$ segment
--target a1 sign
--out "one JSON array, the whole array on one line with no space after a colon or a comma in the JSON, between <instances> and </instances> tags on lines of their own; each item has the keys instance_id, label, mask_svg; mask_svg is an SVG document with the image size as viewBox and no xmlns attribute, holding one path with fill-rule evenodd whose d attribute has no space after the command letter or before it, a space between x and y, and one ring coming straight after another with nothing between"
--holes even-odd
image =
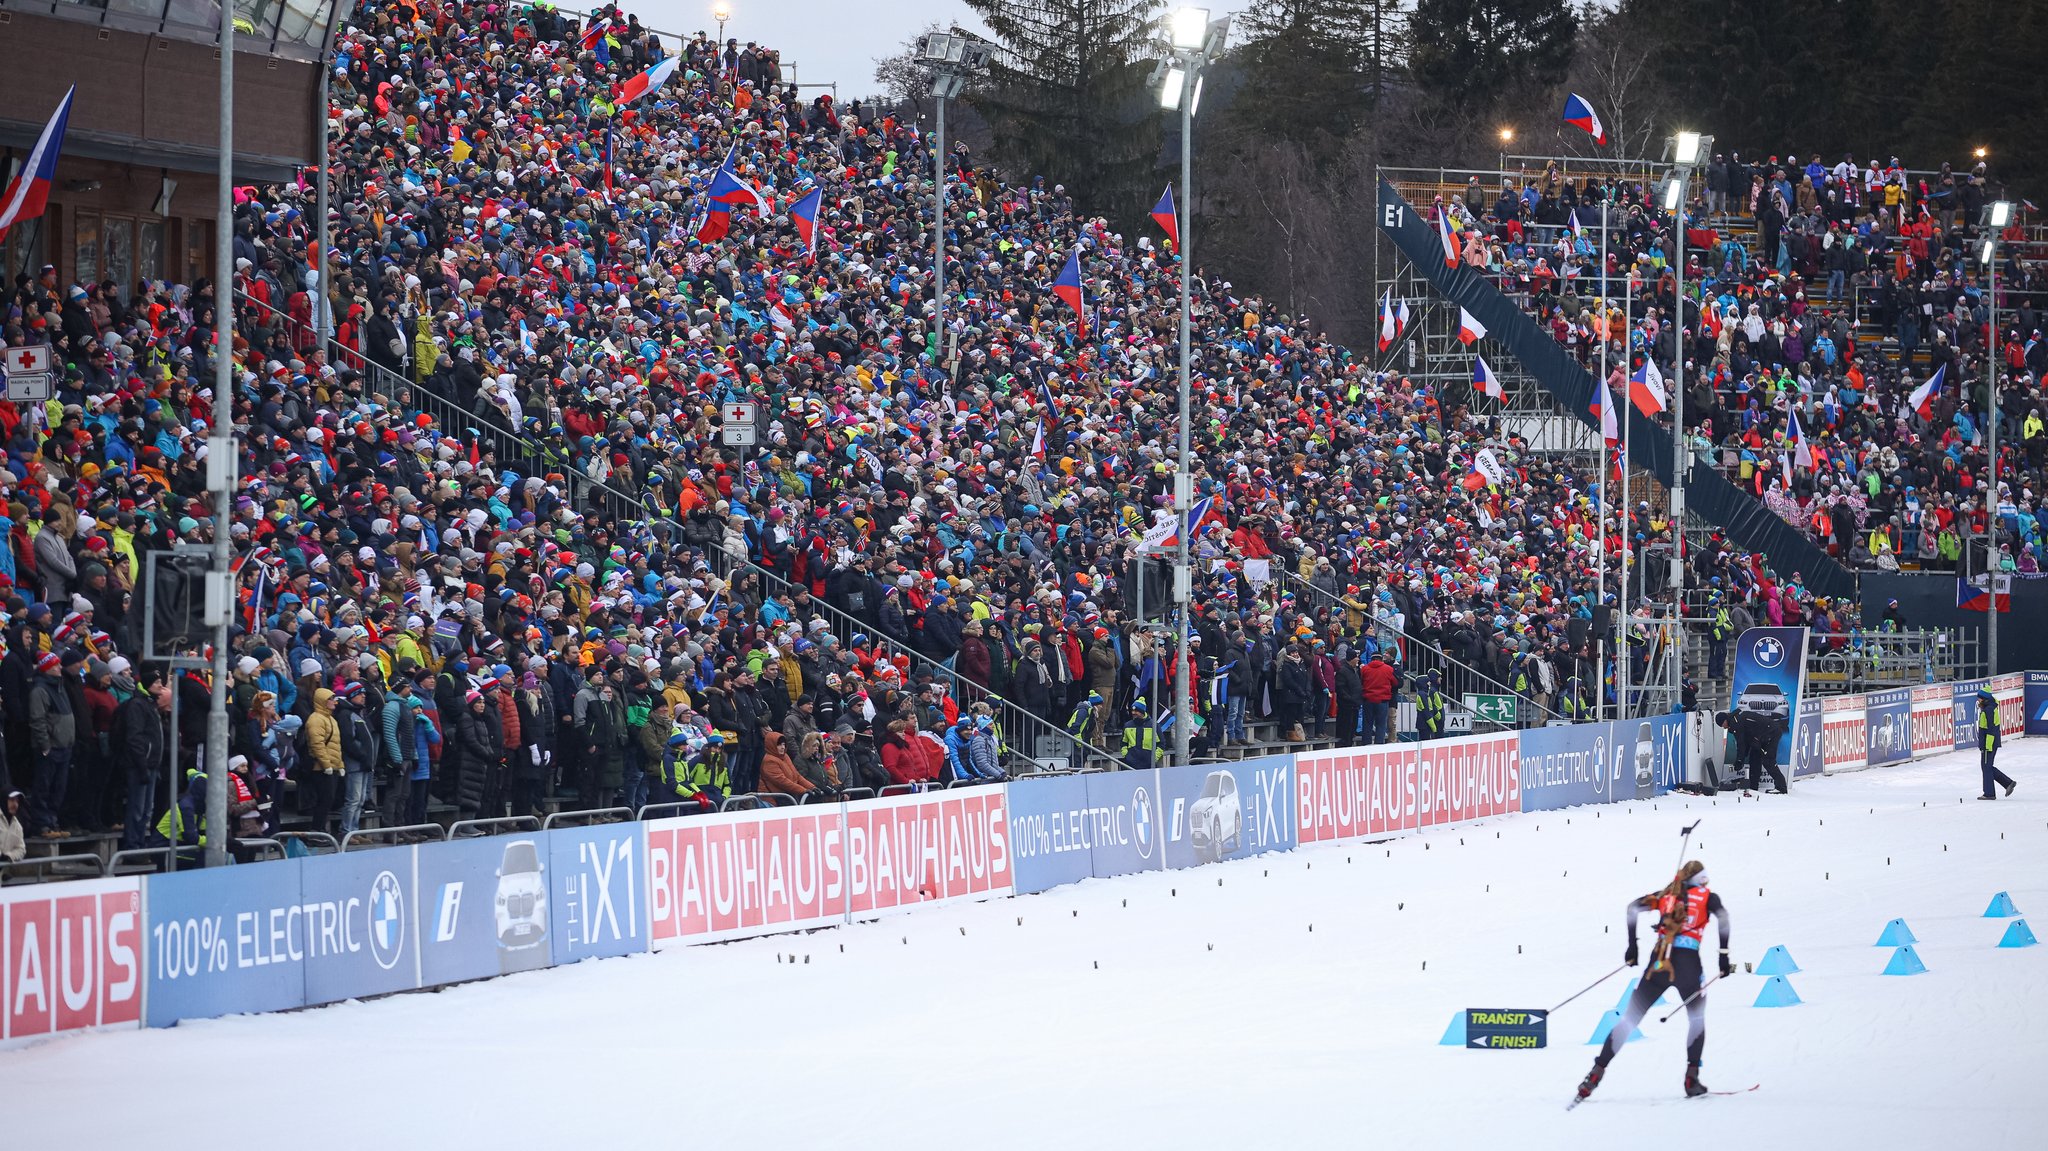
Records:
<instances>
[{"instance_id":1,"label":"a1 sign","mask_svg":"<svg viewBox=\"0 0 2048 1151\"><path fill-rule=\"evenodd\" d=\"M51 372L54 359L51 347L47 345L29 345L18 347L9 347L0 352L0 365L8 376L44 374Z\"/></svg>"}]
</instances>

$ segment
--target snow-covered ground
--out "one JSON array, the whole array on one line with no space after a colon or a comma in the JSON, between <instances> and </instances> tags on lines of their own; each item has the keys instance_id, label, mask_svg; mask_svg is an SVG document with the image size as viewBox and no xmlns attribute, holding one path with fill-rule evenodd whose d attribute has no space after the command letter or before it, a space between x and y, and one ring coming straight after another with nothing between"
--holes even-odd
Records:
<instances>
[{"instance_id":1,"label":"snow-covered ground","mask_svg":"<svg viewBox=\"0 0 2048 1151\"><path fill-rule=\"evenodd\" d=\"M2022 786L2014 800L1979 804L1974 752L1806 783L1790 798L1659 801L1512 816L1375 845L1326 846L1196 870L1090 882L1028 898L932 910L839 929L602 961L370 1003L73 1038L0 1055L9 1146L37 1148L142 1141L154 1146L216 1145L224 1127L298 1148L539 1146L763 1148L1154 1147L1610 1147L1643 1137L1732 1137L1751 1147L2042 1147L2048 1139L2048 947L1996 949L2009 920L1980 917L2000 889L2048 931L2048 740L2014 742L2001 757ZM1711 990L1705 1081L1755 1094L1683 1100L1683 1016L1646 1024L1587 1107L1562 1110L1594 1051L1583 1043L1626 986L1621 975L1555 1014L1548 1050L1498 1053L1437 1045L1461 1007L1546 1008L1620 961L1624 902L1669 879L1681 823L1704 818L1693 845L1732 910L1738 961L1783 943L1805 971L1792 979L1805 1005L1776 1011L1750 1007L1763 979L1740 974ZM1891 917L1907 919L1929 973L1888 978L1875 939Z\"/></svg>"}]
</instances>

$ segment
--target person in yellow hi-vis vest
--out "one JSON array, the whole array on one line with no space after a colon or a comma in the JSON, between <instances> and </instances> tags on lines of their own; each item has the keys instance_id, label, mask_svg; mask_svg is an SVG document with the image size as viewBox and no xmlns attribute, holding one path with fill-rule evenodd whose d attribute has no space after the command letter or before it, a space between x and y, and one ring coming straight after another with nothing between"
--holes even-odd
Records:
<instances>
[{"instance_id":1,"label":"person in yellow hi-vis vest","mask_svg":"<svg viewBox=\"0 0 2048 1151\"><path fill-rule=\"evenodd\" d=\"M1997 698L1987 687L1979 690L1977 697L1977 736L1980 753L1980 765L1982 776L1982 794L1978 797L1981 801L1997 799L1995 788L2002 786L2006 796L2011 796L2016 788L2016 781L2007 776L1995 766L1996 753L2001 741L2000 710Z\"/></svg>"}]
</instances>

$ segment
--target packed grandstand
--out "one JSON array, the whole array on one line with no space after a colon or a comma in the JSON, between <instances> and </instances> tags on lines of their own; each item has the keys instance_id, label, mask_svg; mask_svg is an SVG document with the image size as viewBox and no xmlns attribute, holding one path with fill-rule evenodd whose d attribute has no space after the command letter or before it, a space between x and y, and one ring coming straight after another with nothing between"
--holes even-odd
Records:
<instances>
[{"instance_id":1,"label":"packed grandstand","mask_svg":"<svg viewBox=\"0 0 2048 1151\"><path fill-rule=\"evenodd\" d=\"M240 484L232 523L216 524L204 481L217 283L59 284L53 268L14 279L5 342L54 342L65 373L44 419L0 403L7 444L7 654L0 667L8 760L30 832L122 826L125 846L197 835L199 773L178 796L159 790L163 713L177 703L184 765L205 740L206 678L143 661L137 589L147 553L232 534L241 578L231 711L238 834L678 802L713 808L733 794L872 794L903 785L994 779L1035 766L1040 735L1066 732L1132 762L1159 746L1175 660L1191 659L1198 747L1385 739L1389 704L1491 685L1529 700L1528 716L1575 718L1614 690L1594 644L1596 608L1619 601L1619 557L1671 541L1661 499L1619 509L1601 532L1596 460L1531 453L1486 416L1208 274L1195 278L1192 425L1197 457L1194 616L1183 645L1137 624L1137 595L1165 588L1131 553L1173 492L1179 270L1169 247L1118 231L1055 184L1005 181L962 149L949 158L945 332L930 321L931 157L916 123L875 104L799 98L767 52L692 37L664 88L627 103L616 89L676 48L623 14L604 13L605 51L588 48L587 24L548 9L412 0L362 4L335 54L330 125L335 337L317 335L307 253L316 234L310 183L238 189L233 245ZM1970 540L1992 539L2005 570L2034 573L2043 561L2043 342L2029 249L2009 244L2000 275L2000 489L1985 499L1980 390L1990 308L1969 239L1981 175L1727 156L1709 168L1688 225L1686 331L1669 322L1678 291L1648 187L1544 174L1443 199L1467 262L1488 270L1589 367L1609 339L1615 395L1644 355L1686 359L1686 428L1732 478L1852 565L1956 566ZM1705 606L1845 634L1855 607L1807 595L1799 575L1709 541L1687 557ZM733 209L722 237L698 239L707 186L726 159L762 202ZM1049 286L1072 249L1081 250L1087 325ZM728 447L721 432L733 404L755 404L757 447ZM813 247L789 208L822 188ZM1799 457L1785 437L1794 410L1809 440ZM1909 397L1945 372L1931 408Z\"/></svg>"}]
</instances>

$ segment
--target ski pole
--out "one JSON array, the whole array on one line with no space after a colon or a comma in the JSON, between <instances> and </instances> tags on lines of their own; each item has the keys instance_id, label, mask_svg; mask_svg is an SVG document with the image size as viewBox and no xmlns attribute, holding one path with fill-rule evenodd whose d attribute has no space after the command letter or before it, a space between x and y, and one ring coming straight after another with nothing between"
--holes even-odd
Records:
<instances>
[{"instance_id":1,"label":"ski pole","mask_svg":"<svg viewBox=\"0 0 2048 1151\"><path fill-rule=\"evenodd\" d=\"M1591 984L1561 1002L1549 1010L1553 1013L1562 1007L1590 991L1627 967L1627 964L1622 964L1600 977Z\"/></svg>"},{"instance_id":2,"label":"ski pole","mask_svg":"<svg viewBox=\"0 0 2048 1151\"><path fill-rule=\"evenodd\" d=\"M1665 1022L1682 1010L1691 1002L1703 994L1713 983L1718 981L1721 976L1717 974L1706 981L1692 995L1688 996L1675 1008L1671 1012L1659 1017L1658 1023Z\"/></svg>"}]
</instances>

